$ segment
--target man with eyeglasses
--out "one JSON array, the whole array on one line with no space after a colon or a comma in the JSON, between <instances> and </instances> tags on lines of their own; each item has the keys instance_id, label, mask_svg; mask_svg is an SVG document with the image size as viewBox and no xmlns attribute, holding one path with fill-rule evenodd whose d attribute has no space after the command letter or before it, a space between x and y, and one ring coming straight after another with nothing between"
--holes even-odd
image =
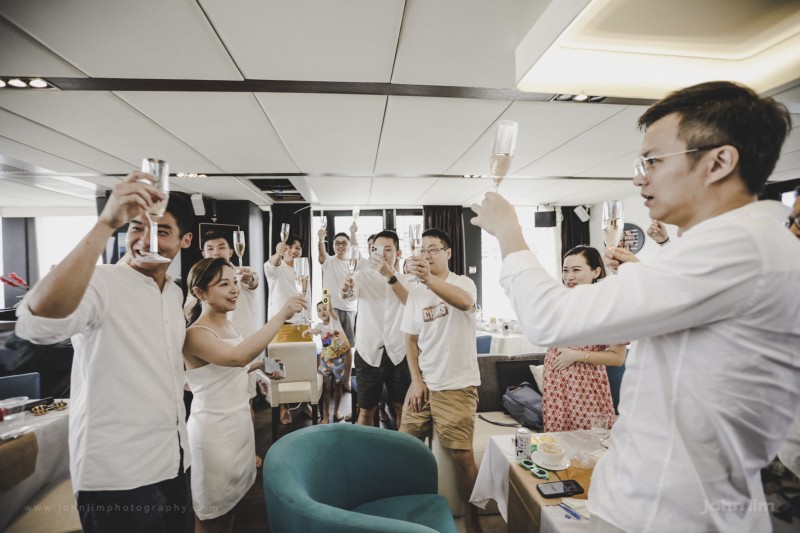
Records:
<instances>
[{"instance_id":1,"label":"man with eyeglasses","mask_svg":"<svg viewBox=\"0 0 800 533\"><path fill-rule=\"evenodd\" d=\"M468 502L477 476L477 471L472 446L480 380L475 341L475 308L477 292L474 282L466 276L453 274L449 269L448 263L451 256L451 241L448 233L432 227L423 232L421 254L408 260L410 272L418 277L422 284L412 288L409 292L401 328L405 333L408 364L411 375L411 383L403 407L401 430L424 441L433 431L454 462L460 495L466 506L466 531L480 531L476 507Z\"/></svg>"},{"instance_id":2,"label":"man with eyeglasses","mask_svg":"<svg viewBox=\"0 0 800 533\"><path fill-rule=\"evenodd\" d=\"M328 289L329 295L332 299L332 306L338 314L341 325L347 339L351 346L355 345L354 329L358 304L358 299L354 298L346 300L342 298L338 289L349 275L348 269L347 252L351 244L357 245L357 226L354 221L350 227L350 237L344 232L337 233L334 237L333 244L334 256L328 255L325 245L326 229L322 227L318 232L318 260L321 266L323 287ZM345 390L350 390L350 378L353 361L352 350L348 353L345 365L346 371L343 382ZM367 261L359 259L357 265L357 269L369 268Z\"/></svg>"},{"instance_id":3,"label":"man with eyeglasses","mask_svg":"<svg viewBox=\"0 0 800 533\"><path fill-rule=\"evenodd\" d=\"M543 345L618 342L634 338L621 391L620 415L612 430L610 449L595 467L588 499L592 517L589 531L769 531L771 527L759 471L773 460L795 415L800 397L800 248L789 232L776 230L785 218L783 206L773 201L756 201L775 165L792 122L786 107L732 82L710 82L676 91L647 110L638 121L645 134L634 180L652 219L677 226L682 237L660 251L656 260L621 266L618 275L578 291L564 289L545 272L525 243L513 206L497 194L488 193L472 221L498 238L504 260L500 280L529 339ZM615 259L614 248L606 254Z\"/></svg>"}]
</instances>

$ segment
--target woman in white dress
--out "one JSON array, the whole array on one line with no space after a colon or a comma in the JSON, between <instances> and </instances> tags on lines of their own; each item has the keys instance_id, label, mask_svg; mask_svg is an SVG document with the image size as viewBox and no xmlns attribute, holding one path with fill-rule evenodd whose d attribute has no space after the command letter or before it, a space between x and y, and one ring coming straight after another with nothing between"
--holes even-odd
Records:
<instances>
[{"instance_id":1,"label":"woman in white dress","mask_svg":"<svg viewBox=\"0 0 800 533\"><path fill-rule=\"evenodd\" d=\"M183 352L186 368L186 378L194 396L187 428L192 461L191 476L192 499L196 517L195 532L232 531L234 519L233 509L250 488L256 478L256 467L252 458L254 451L254 432L250 414L247 365L263 351L285 321L307 306L303 297L290 298L279 313L253 334L243 339L232 323L227 318L227 313L235 309L239 291L232 266L225 258L202 259L193 266L188 275L189 290L198 300L186 337Z\"/></svg>"}]
</instances>

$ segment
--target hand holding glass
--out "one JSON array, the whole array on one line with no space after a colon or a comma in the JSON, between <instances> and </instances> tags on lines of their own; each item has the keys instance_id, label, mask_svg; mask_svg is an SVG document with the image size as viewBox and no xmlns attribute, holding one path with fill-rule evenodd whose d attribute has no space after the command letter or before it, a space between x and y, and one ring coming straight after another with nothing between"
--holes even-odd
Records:
<instances>
[{"instance_id":1,"label":"hand holding glass","mask_svg":"<svg viewBox=\"0 0 800 533\"><path fill-rule=\"evenodd\" d=\"M491 157L490 158L490 168L491 176L495 183L495 193L499 190L500 184L508 172L515 152L518 128L518 124L514 121L508 120L498 122L493 141Z\"/></svg>"},{"instance_id":2,"label":"hand holding glass","mask_svg":"<svg viewBox=\"0 0 800 533\"><path fill-rule=\"evenodd\" d=\"M309 269L308 258L302 257L294 259L295 282L298 293L304 298L306 298L309 280ZM301 310L303 323L310 324L310 320L306 317L306 309Z\"/></svg>"},{"instance_id":3,"label":"hand holding glass","mask_svg":"<svg viewBox=\"0 0 800 533\"><path fill-rule=\"evenodd\" d=\"M350 245L347 252L348 270L350 276L352 277L355 272L360 255L359 249L357 245Z\"/></svg>"},{"instance_id":4,"label":"hand holding glass","mask_svg":"<svg viewBox=\"0 0 800 533\"><path fill-rule=\"evenodd\" d=\"M622 201L617 200L615 201L606 201L603 206L602 227L603 234L606 247L614 247L618 246L623 235L624 222L623 213L623 206Z\"/></svg>"},{"instance_id":5,"label":"hand holding glass","mask_svg":"<svg viewBox=\"0 0 800 533\"><path fill-rule=\"evenodd\" d=\"M154 182L145 179L139 180L150 184L164 194L166 199L155 202L151 202L145 211L147 217L150 225L150 248L149 253L143 253L139 261L153 263L167 263L172 260L158 254L158 222L163 216L166 210L169 194L169 167L167 162L163 160L150 158L145 158L142 162L141 171L150 174L155 178Z\"/></svg>"},{"instance_id":6,"label":"hand holding glass","mask_svg":"<svg viewBox=\"0 0 800 533\"><path fill-rule=\"evenodd\" d=\"M412 257L417 256L416 251L421 247L422 241L422 225L418 224L413 224L409 226L409 244ZM414 276L412 281L421 282L418 276Z\"/></svg>"}]
</instances>

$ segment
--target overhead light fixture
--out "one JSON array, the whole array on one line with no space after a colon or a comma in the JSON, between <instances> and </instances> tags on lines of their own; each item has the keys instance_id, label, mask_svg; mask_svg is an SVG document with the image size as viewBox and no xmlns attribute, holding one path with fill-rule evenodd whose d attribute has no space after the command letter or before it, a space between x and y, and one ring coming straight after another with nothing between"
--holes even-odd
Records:
<instances>
[{"instance_id":1,"label":"overhead light fixture","mask_svg":"<svg viewBox=\"0 0 800 533\"><path fill-rule=\"evenodd\" d=\"M176 174L176 177L181 178L207 178L207 174L197 173L186 173L180 172Z\"/></svg>"},{"instance_id":2,"label":"overhead light fixture","mask_svg":"<svg viewBox=\"0 0 800 533\"><path fill-rule=\"evenodd\" d=\"M550 3L515 50L516 72L519 90L550 94L568 92L642 99L660 99L673 90L708 81L729 80L744 84L762 94L796 80L800 65L800 2L773 0L765 2L732 2L721 0L671 3L635 0L563 0ZM692 31L687 25L687 18L698 21L713 21L702 25L702 31Z\"/></svg>"},{"instance_id":3,"label":"overhead light fixture","mask_svg":"<svg viewBox=\"0 0 800 533\"><path fill-rule=\"evenodd\" d=\"M606 97L604 96L590 96L582 93L580 94L557 94L552 97L549 101L562 102L579 102L598 103L603 101Z\"/></svg>"},{"instance_id":4,"label":"overhead light fixture","mask_svg":"<svg viewBox=\"0 0 800 533\"><path fill-rule=\"evenodd\" d=\"M37 90L46 89L58 89L57 87L45 79L38 77L13 77L5 76L0 78L0 88L27 89L33 89Z\"/></svg>"}]
</instances>

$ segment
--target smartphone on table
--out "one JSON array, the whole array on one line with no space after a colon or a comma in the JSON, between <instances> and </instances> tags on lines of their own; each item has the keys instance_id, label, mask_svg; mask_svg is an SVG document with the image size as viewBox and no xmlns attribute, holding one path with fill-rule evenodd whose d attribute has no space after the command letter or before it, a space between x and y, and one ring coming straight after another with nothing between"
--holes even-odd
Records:
<instances>
[{"instance_id":1,"label":"smartphone on table","mask_svg":"<svg viewBox=\"0 0 800 533\"><path fill-rule=\"evenodd\" d=\"M564 480L560 481L541 483L537 484L537 489L544 498L557 498L568 497L584 493L584 490L578 482L573 480Z\"/></svg>"}]
</instances>

